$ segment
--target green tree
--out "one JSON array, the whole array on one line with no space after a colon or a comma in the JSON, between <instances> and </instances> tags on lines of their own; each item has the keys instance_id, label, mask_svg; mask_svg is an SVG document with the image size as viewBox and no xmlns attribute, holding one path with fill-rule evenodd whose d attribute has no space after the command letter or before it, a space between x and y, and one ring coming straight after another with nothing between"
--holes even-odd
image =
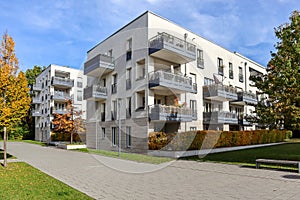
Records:
<instances>
[{"instance_id":1,"label":"green tree","mask_svg":"<svg viewBox=\"0 0 300 200\"><path fill-rule=\"evenodd\" d=\"M6 158L7 128L11 128L15 125L19 123L26 115L29 108L30 103L29 90L27 81L25 76L23 72L20 72L17 76L18 66L18 60L15 54L14 46L15 44L12 38L6 32L3 36L1 45L0 54L0 127L3 127L4 143L4 166L6 167L7 162Z\"/></svg>"},{"instance_id":2,"label":"green tree","mask_svg":"<svg viewBox=\"0 0 300 200\"><path fill-rule=\"evenodd\" d=\"M294 11L289 18L290 22L282 25L275 29L275 34L279 41L275 46L277 52L275 53L271 52L271 59L268 64L267 69L267 74L263 76L252 76L251 78L254 82L256 87L263 93L267 95L265 99L264 97L256 107L257 121L262 124L271 128L283 128L291 130L300 130L300 15L299 11Z\"/></svg>"},{"instance_id":3,"label":"green tree","mask_svg":"<svg viewBox=\"0 0 300 200\"><path fill-rule=\"evenodd\" d=\"M33 85L34 84L37 77L46 67L45 66L41 67L41 66L36 65L31 69L27 69L25 72L26 77L29 85Z\"/></svg>"}]
</instances>

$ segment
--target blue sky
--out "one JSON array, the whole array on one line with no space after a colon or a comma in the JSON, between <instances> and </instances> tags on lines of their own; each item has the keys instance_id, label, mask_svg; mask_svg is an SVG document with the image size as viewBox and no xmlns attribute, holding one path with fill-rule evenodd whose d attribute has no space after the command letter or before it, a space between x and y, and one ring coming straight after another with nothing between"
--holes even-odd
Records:
<instances>
[{"instance_id":1,"label":"blue sky","mask_svg":"<svg viewBox=\"0 0 300 200\"><path fill-rule=\"evenodd\" d=\"M274 34L274 28L289 21L289 16L293 10L300 10L300 0L178 0L100 0L26 0L11 0L9 1L0 1L0 31L1 35L6 31L12 36L16 44L16 53L19 60L21 70L25 70L36 65L47 66L52 63L81 69L86 58L86 52L98 43L135 18L147 10L149 10L178 24L232 51L236 51L265 66L270 58L270 51L274 51L274 45L277 41Z\"/></svg>"}]
</instances>

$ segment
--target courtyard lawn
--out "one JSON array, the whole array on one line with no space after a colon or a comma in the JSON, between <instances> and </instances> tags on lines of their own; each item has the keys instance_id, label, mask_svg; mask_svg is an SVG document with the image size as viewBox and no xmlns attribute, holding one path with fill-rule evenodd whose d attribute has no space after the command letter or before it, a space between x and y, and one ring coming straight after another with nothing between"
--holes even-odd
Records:
<instances>
[{"instance_id":1,"label":"courtyard lawn","mask_svg":"<svg viewBox=\"0 0 300 200\"><path fill-rule=\"evenodd\" d=\"M269 159L284 160L291 160L300 161L300 143L298 142L296 143L289 143L272 146L241 150L226 152L210 154L202 158L202 157L195 156L191 157L181 158L187 160L206 161L238 164L250 166L255 166L255 160L261 158ZM295 167L291 169L296 169Z\"/></svg>"},{"instance_id":2,"label":"courtyard lawn","mask_svg":"<svg viewBox=\"0 0 300 200\"><path fill-rule=\"evenodd\" d=\"M93 199L88 196L59 181L36 169L25 163L20 162L18 163L9 163L6 169L0 165L0 189L1 187L0 198L1 200L10 199Z\"/></svg>"},{"instance_id":3,"label":"courtyard lawn","mask_svg":"<svg viewBox=\"0 0 300 200\"><path fill-rule=\"evenodd\" d=\"M172 158L158 157L147 155L132 153L127 153L121 152L120 157L121 159L134 161L139 162L149 163L154 164L160 164L166 162L172 161L173 160ZM85 148L86 149L78 149L74 151L77 151L89 153L96 154L104 156L118 158L118 152L102 150L89 149Z\"/></svg>"}]
</instances>

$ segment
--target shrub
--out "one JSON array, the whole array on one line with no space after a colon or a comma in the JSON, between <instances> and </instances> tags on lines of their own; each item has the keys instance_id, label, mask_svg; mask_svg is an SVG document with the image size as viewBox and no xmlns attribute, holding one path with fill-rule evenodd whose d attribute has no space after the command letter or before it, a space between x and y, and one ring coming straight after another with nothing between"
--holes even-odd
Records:
<instances>
[{"instance_id":1,"label":"shrub","mask_svg":"<svg viewBox=\"0 0 300 200\"><path fill-rule=\"evenodd\" d=\"M230 147L239 146L260 144L280 142L287 138L291 138L291 131L271 130L240 131L219 131L210 130L206 131L192 131L180 133L168 134L161 132L153 132L149 133L148 146L150 150L178 150L176 151L192 150L207 149L223 147Z\"/></svg>"},{"instance_id":2,"label":"shrub","mask_svg":"<svg viewBox=\"0 0 300 200\"><path fill-rule=\"evenodd\" d=\"M69 142L71 138L71 134L63 133L53 133L55 134L51 134L51 141L62 141ZM73 142L82 142L85 140L81 138L82 136L80 138L79 134L75 133L73 135Z\"/></svg>"}]
</instances>

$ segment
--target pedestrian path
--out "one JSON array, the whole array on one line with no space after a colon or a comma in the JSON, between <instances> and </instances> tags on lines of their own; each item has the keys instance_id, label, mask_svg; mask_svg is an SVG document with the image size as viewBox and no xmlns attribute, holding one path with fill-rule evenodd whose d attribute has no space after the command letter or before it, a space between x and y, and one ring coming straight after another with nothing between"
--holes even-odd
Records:
<instances>
[{"instance_id":1,"label":"pedestrian path","mask_svg":"<svg viewBox=\"0 0 300 200\"><path fill-rule=\"evenodd\" d=\"M205 162L185 161L178 161L172 162L159 166L155 165L122 160L84 153L65 150L18 142L9 142L8 149L9 153L50 175L83 192L96 199L196 199L282 199L290 199L294 200L299 199L300 193L300 175L296 173L248 168L244 168L236 165L229 165ZM148 172L143 172L146 168Z\"/></svg>"}]
</instances>

